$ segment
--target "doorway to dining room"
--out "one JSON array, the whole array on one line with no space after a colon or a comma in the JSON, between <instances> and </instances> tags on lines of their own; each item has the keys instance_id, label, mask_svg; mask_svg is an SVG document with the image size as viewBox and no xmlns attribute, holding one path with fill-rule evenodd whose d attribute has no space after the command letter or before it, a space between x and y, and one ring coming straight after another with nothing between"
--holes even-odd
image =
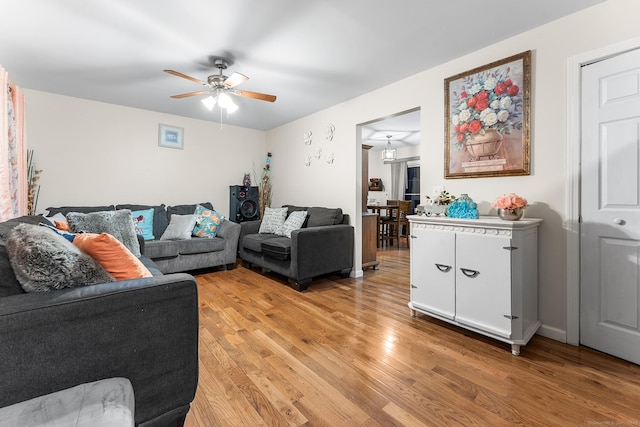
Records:
<instances>
[{"instance_id":1,"label":"doorway to dining room","mask_svg":"<svg viewBox=\"0 0 640 427\"><path fill-rule=\"evenodd\" d=\"M402 200L414 200L419 201L420 157L421 132L420 127L420 108L415 108L392 116L374 120L361 125L362 144L370 147L365 157L363 154L363 166L366 161L367 167L362 169L368 171L368 176L363 178L363 185L368 186L362 190L368 201L384 203L387 199ZM395 150L395 155L383 157L384 150L389 149Z\"/></svg>"},{"instance_id":2,"label":"doorway to dining room","mask_svg":"<svg viewBox=\"0 0 640 427\"><path fill-rule=\"evenodd\" d=\"M421 142L420 109L416 108L378 119L359 125L361 130L362 156L362 199L363 213L373 213L379 215L375 232L378 250L395 249L407 249L409 245L407 238L399 238L408 234L408 226L398 225L401 232L389 237L389 230L398 231L393 226L389 227L389 217L393 218L397 209L387 208L383 206L396 205L398 201L410 201L409 213L413 213L420 200L420 146Z\"/></svg>"}]
</instances>

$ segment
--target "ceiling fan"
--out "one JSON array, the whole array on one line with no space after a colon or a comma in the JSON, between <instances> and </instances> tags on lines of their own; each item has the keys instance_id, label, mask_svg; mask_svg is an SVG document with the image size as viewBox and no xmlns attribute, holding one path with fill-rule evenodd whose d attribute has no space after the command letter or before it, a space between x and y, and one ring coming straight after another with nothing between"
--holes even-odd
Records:
<instances>
[{"instance_id":1,"label":"ceiling fan","mask_svg":"<svg viewBox=\"0 0 640 427\"><path fill-rule=\"evenodd\" d=\"M201 91L187 93L171 96L171 98L183 98L211 93L217 96L224 93L271 102L276 101L277 96L254 92L235 89L236 86L250 79L241 73L235 72L228 77L223 74L223 70L227 69L228 63L225 59L219 58L214 60L214 65L218 68L219 74L209 75L206 82L173 70L164 70L164 72L189 80L207 87L208 89Z\"/></svg>"}]
</instances>

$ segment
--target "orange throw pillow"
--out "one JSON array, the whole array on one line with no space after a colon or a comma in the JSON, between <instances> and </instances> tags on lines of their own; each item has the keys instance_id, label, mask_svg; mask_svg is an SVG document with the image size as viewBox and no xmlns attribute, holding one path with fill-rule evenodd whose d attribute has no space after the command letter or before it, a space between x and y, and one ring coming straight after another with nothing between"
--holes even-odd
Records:
<instances>
[{"instance_id":1,"label":"orange throw pillow","mask_svg":"<svg viewBox=\"0 0 640 427\"><path fill-rule=\"evenodd\" d=\"M55 226L58 230L70 232L70 228L68 222L64 221L54 220L55 224Z\"/></svg>"},{"instance_id":2,"label":"orange throw pillow","mask_svg":"<svg viewBox=\"0 0 640 427\"><path fill-rule=\"evenodd\" d=\"M88 254L97 261L117 280L124 280L148 277L153 276L137 257L118 240L113 236L107 233L96 234L94 233L80 233L75 236L73 242L79 249Z\"/></svg>"}]
</instances>

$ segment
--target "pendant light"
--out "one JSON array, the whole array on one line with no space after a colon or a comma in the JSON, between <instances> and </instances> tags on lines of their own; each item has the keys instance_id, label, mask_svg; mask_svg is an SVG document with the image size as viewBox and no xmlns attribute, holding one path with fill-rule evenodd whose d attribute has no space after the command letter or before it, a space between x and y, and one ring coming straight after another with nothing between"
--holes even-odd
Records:
<instances>
[{"instance_id":1,"label":"pendant light","mask_svg":"<svg viewBox=\"0 0 640 427\"><path fill-rule=\"evenodd\" d=\"M387 134L386 139L387 137L387 143L386 148L382 150L382 160L385 161L396 160L396 149L391 147L390 139L392 136Z\"/></svg>"}]
</instances>

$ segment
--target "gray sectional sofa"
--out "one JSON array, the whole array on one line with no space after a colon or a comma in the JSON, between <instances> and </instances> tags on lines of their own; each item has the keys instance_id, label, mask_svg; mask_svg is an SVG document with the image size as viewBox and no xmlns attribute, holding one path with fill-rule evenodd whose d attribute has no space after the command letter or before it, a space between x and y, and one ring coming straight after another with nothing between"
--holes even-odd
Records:
<instances>
[{"instance_id":1,"label":"gray sectional sofa","mask_svg":"<svg viewBox=\"0 0 640 427\"><path fill-rule=\"evenodd\" d=\"M190 274L180 273L163 275L147 257L140 258L153 277L99 283L89 286L77 283L78 287L38 292L24 292L10 261L10 247L5 246L12 230L20 224L32 224L33 228L47 221L41 216L25 216L0 223L0 359L3 365L0 371L0 408L60 390L106 378L121 377L130 379L135 395L135 424L139 426L173 427L182 426L195 394L198 381L198 344L199 322L197 287L195 279Z\"/></svg>"},{"instance_id":2,"label":"gray sectional sofa","mask_svg":"<svg viewBox=\"0 0 640 427\"><path fill-rule=\"evenodd\" d=\"M105 206L72 206L47 208L48 216L52 216L58 213L65 215L72 212L88 213L92 212L125 209L136 211L154 209L153 218L153 233L154 239L144 241L143 254L153 261L159 270L165 274L214 267L224 267L231 270L235 265L237 257L237 248L240 231L240 225L225 219L220 225L216 237L210 238L200 238L196 237L178 240L159 240L168 227L172 215L183 215L192 214L198 204L188 204L171 206L159 205L120 204ZM214 209L210 202L199 203L209 209Z\"/></svg>"},{"instance_id":3,"label":"gray sectional sofa","mask_svg":"<svg viewBox=\"0 0 640 427\"><path fill-rule=\"evenodd\" d=\"M291 238L272 233L260 233L261 220L243 222L238 245L240 257L248 267L257 266L286 276L292 286L299 291L305 291L314 277L336 272L344 277L349 275L353 266L354 236L354 227L349 224L349 215L343 214L341 208L305 207L286 205L288 217L293 211L307 211L307 218L301 228L291 232Z\"/></svg>"}]
</instances>

